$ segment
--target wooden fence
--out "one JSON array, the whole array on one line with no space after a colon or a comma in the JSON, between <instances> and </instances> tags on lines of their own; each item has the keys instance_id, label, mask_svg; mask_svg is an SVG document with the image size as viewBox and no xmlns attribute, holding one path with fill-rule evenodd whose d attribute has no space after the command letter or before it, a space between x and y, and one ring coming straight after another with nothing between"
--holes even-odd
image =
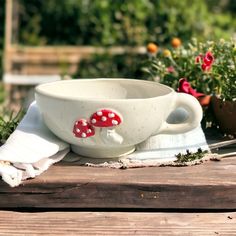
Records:
<instances>
[{"instance_id":1,"label":"wooden fence","mask_svg":"<svg viewBox=\"0 0 236 236\"><path fill-rule=\"evenodd\" d=\"M17 43L18 21L18 11L19 9L18 0L6 0L5 38L4 57L4 81L6 85L7 94L6 103L9 108L15 110L19 110L23 103L22 101L27 97L27 92L35 85L39 83L47 82L51 80L55 80L55 75L64 75L66 74L73 75L78 69L79 62L83 59L91 57L91 55L96 54L106 53L114 55L119 54L130 53L141 54L145 53L145 47L135 47L119 46L106 48L104 47L82 46L39 46L35 47L29 46L23 46Z\"/></svg>"},{"instance_id":2,"label":"wooden fence","mask_svg":"<svg viewBox=\"0 0 236 236\"><path fill-rule=\"evenodd\" d=\"M72 74L76 72L78 65L81 60L89 57L93 54L107 53L110 54L139 53L145 53L145 47L133 47L119 46L107 48L102 47L82 46L41 46L37 47L23 46L17 44L18 20L18 14L19 6L17 0L6 0L6 13L5 30L6 28L5 37L4 66L4 72L10 74L39 75Z\"/></svg>"},{"instance_id":3,"label":"wooden fence","mask_svg":"<svg viewBox=\"0 0 236 236\"><path fill-rule=\"evenodd\" d=\"M86 46L80 46L76 47L70 46L57 46L53 47L49 46L39 47L31 47L27 46L23 47L19 45L12 45L5 49L5 66L4 68L6 73L18 74L31 75L36 75L69 74L73 74L77 71L79 63L81 60L89 57L94 54L99 54L104 53L113 54L136 53L140 54L145 53L145 47L126 47L120 46L107 48Z\"/></svg>"}]
</instances>

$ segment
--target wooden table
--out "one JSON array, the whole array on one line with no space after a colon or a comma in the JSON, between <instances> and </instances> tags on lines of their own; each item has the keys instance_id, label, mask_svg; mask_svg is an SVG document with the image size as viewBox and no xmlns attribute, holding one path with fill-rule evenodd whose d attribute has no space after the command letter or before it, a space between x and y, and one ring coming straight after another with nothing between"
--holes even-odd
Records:
<instances>
[{"instance_id":1,"label":"wooden table","mask_svg":"<svg viewBox=\"0 0 236 236\"><path fill-rule=\"evenodd\" d=\"M82 235L86 234L97 235L228 235L236 235L236 156L217 162L210 161L201 165L186 167L153 167L121 170L117 169L84 167L62 162L51 167L47 172L36 178L25 182L22 186L15 188L8 187L4 182L0 182L0 205L1 209L0 220L0 235L38 234L53 235L63 234L68 235Z\"/></svg>"}]
</instances>

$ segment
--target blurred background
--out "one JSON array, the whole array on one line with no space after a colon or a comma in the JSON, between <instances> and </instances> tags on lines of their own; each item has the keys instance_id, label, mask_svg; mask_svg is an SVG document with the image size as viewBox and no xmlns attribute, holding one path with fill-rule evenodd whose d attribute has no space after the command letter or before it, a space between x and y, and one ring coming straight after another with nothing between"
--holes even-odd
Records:
<instances>
[{"instance_id":1,"label":"blurred background","mask_svg":"<svg viewBox=\"0 0 236 236\"><path fill-rule=\"evenodd\" d=\"M185 0L119 0L115 1L109 0L49 0L45 1L37 0L0 0L0 61L0 76L4 82L0 87L0 103L8 102L15 103L17 108L22 105L21 101L27 94L29 88L41 82L53 80L66 75L74 78L103 77L127 77L145 80L146 76L141 70L140 64L147 58L146 46L149 42L153 42L164 47L168 48L173 37L179 38L184 44L194 37L201 41L235 38L236 20L236 0L199 0L195 1ZM14 104L12 107L8 106L9 109L15 109Z\"/></svg>"}]
</instances>

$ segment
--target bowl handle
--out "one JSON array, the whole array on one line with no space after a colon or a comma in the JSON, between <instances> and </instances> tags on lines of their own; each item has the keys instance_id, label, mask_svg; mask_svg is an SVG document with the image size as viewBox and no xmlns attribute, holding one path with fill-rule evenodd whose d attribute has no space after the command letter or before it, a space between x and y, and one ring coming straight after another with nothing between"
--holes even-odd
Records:
<instances>
[{"instance_id":1,"label":"bowl handle","mask_svg":"<svg viewBox=\"0 0 236 236\"><path fill-rule=\"evenodd\" d=\"M200 104L196 98L191 95L183 93L176 93L175 101L174 106L172 110L172 112L176 109L181 107L182 108L186 110L188 114L188 118L182 122L181 123L173 124L169 123L166 121L162 124L160 129L152 135L161 134L177 134L186 132L191 130L199 126L203 115L202 108Z\"/></svg>"}]
</instances>

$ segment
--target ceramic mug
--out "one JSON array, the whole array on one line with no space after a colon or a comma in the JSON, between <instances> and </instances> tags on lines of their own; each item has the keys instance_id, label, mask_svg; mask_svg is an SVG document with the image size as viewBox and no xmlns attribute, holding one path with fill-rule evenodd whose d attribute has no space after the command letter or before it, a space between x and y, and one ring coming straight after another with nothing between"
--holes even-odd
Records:
<instances>
[{"instance_id":1,"label":"ceramic mug","mask_svg":"<svg viewBox=\"0 0 236 236\"><path fill-rule=\"evenodd\" d=\"M171 88L156 82L128 79L79 79L75 80L59 81L39 85L36 88L36 100L45 122L49 129L56 135L63 140L71 144L72 150L76 153L85 156L96 158L109 158L118 157L132 153L135 149L135 145L142 142L151 136L158 134L176 134L190 131L199 125L202 118L202 110L200 104L193 96L182 93L177 93ZM188 118L181 123L175 124L171 124L167 122L169 116L173 111L180 107L184 108L188 113Z\"/></svg>"}]
</instances>

